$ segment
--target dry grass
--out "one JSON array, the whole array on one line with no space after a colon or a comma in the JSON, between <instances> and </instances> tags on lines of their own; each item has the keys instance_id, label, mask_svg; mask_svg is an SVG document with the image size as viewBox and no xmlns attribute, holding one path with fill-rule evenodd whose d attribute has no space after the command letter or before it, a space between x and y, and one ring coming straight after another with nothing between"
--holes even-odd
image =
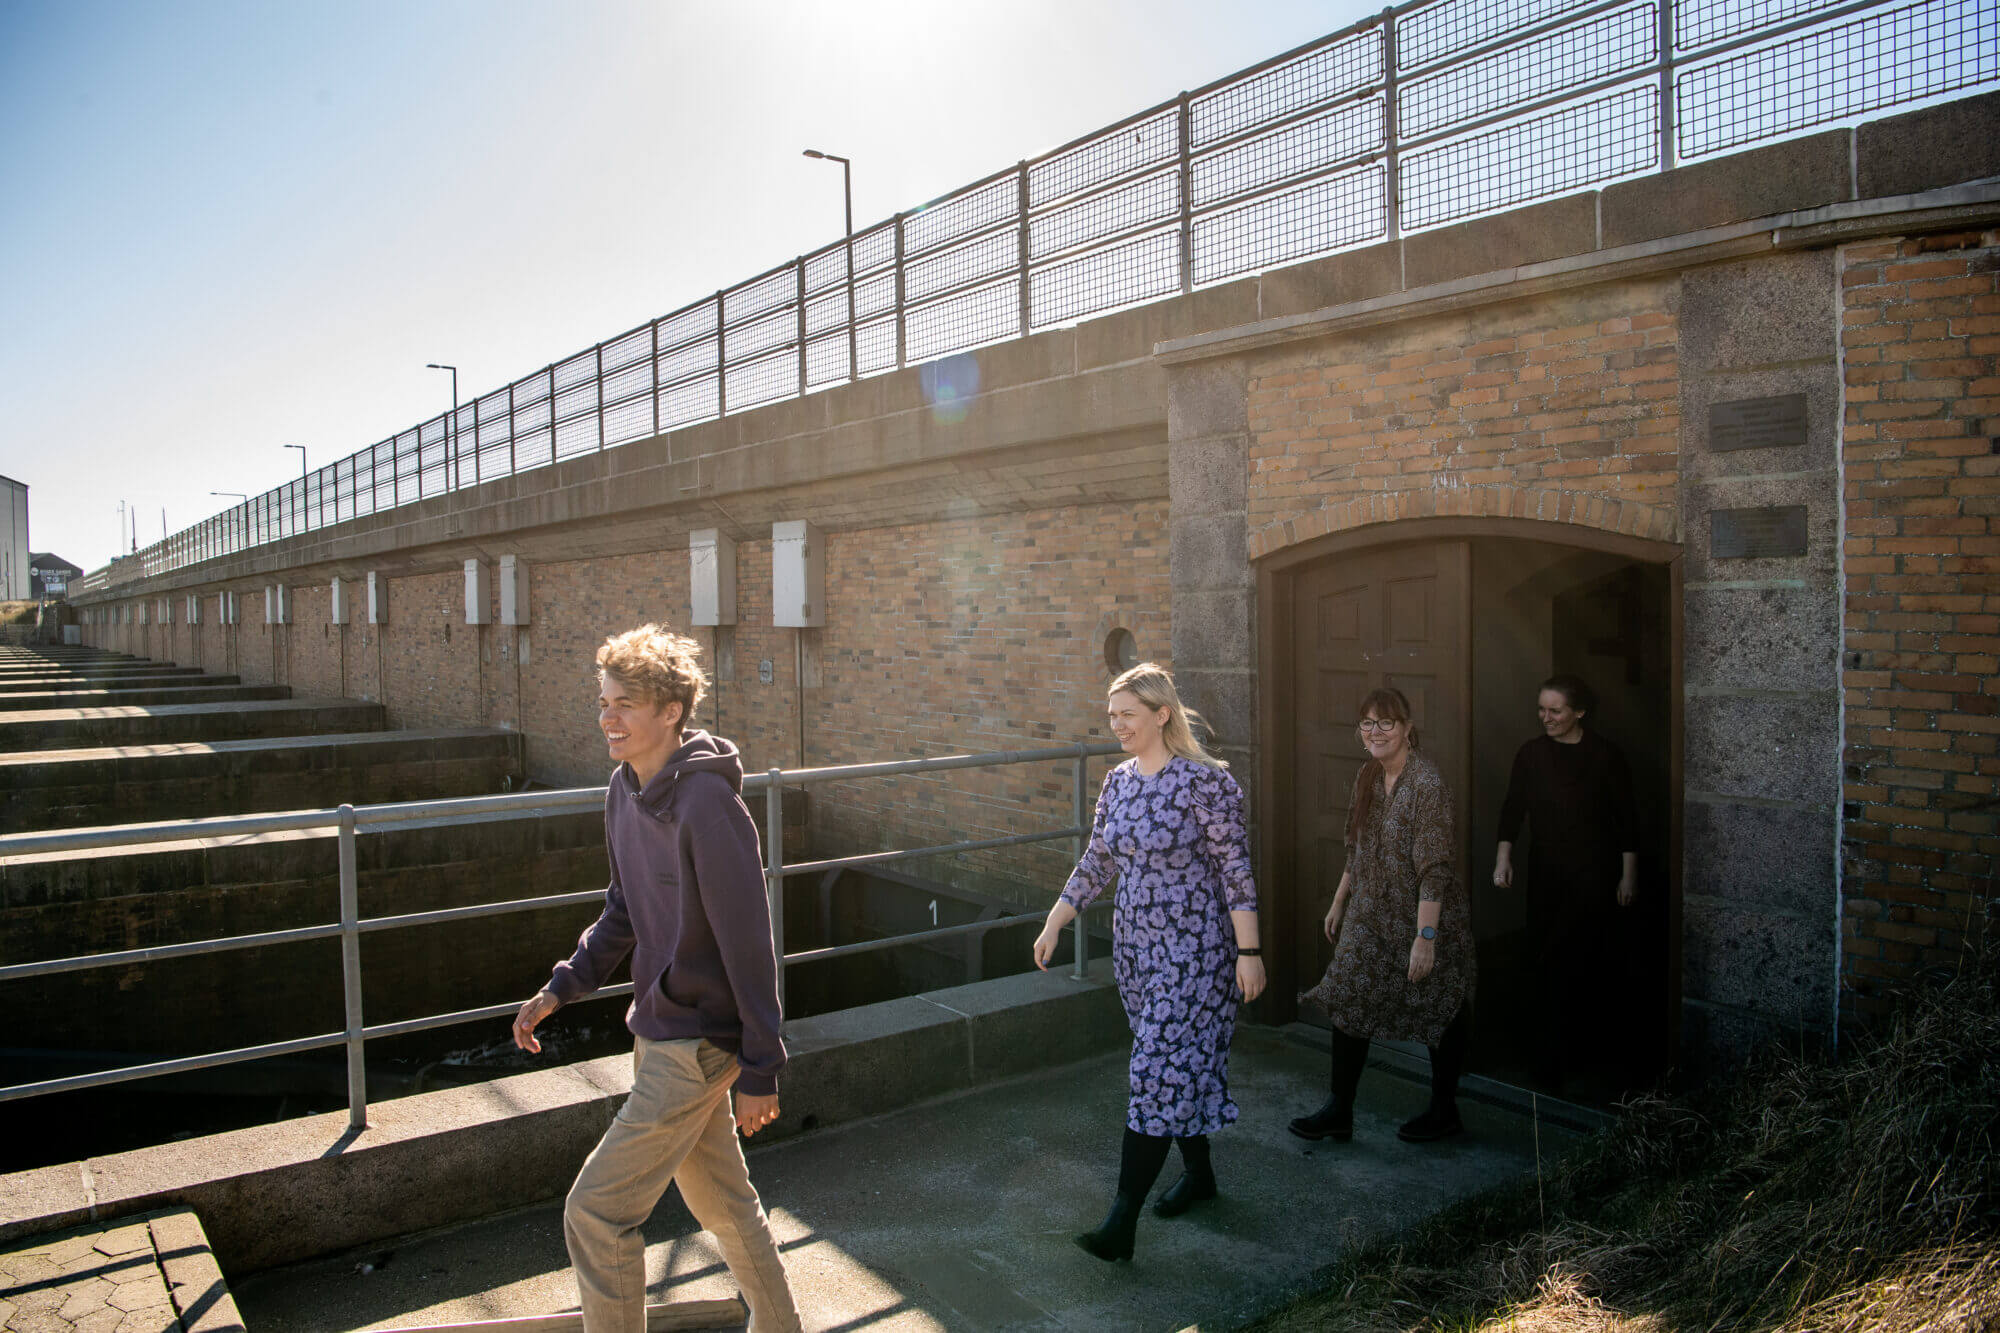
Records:
<instances>
[{"instance_id":1,"label":"dry grass","mask_svg":"<svg viewBox=\"0 0 2000 1333\"><path fill-rule=\"evenodd\" d=\"M1257 1329L1337 1333L1517 1329L1527 1333L1733 1333L1772 1329L1788 1333L2000 1333L2000 959L1990 947L1949 981L1934 981L1906 995L1893 1020L1866 1034L1838 1061L1769 1053L1732 1080L1690 1097L1635 1100L1619 1122L1523 1188L1482 1196L1442 1215L1400 1243L1344 1260L1324 1288L1253 1326Z\"/></svg>"}]
</instances>

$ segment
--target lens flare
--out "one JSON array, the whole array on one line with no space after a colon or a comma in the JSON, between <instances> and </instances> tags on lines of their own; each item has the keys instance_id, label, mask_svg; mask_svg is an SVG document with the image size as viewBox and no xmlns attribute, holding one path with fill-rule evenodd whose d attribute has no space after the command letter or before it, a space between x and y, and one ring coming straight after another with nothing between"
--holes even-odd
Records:
<instances>
[{"instance_id":1,"label":"lens flare","mask_svg":"<svg viewBox=\"0 0 2000 1333\"><path fill-rule=\"evenodd\" d=\"M956 424L964 421L968 415L970 402L978 392L980 376L977 358L971 353L962 353L924 364L920 369L920 381L923 394L935 420L943 424Z\"/></svg>"}]
</instances>

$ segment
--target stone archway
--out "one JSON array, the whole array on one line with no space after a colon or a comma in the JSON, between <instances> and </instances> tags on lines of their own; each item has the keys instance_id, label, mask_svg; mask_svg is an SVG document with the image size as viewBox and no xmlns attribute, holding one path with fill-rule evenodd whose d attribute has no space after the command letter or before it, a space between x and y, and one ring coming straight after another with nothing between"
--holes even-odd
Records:
<instances>
[{"instance_id":1,"label":"stone archway","mask_svg":"<svg viewBox=\"0 0 2000 1333\"><path fill-rule=\"evenodd\" d=\"M1373 684L1394 683L1410 695L1460 805L1461 873L1473 887L1484 951L1492 940L1496 985L1512 985L1522 923L1518 905L1490 886L1492 825L1505 775L1531 705L1512 699L1555 670L1590 670L1615 680L1626 717L1622 743L1639 751L1655 821L1643 856L1654 896L1648 986L1636 1002L1651 1050L1661 1059L1677 1040L1680 867L1679 546L1581 523L1502 517L1431 516L1368 524L1290 544L1257 566L1258 788L1263 794L1260 884L1265 887L1273 983L1272 1019L1295 1018L1290 997L1326 963L1317 923L1340 872L1339 836L1358 758L1346 742L1353 700ZM1598 644L1578 629L1563 600L1609 581L1639 603L1641 583L1646 624L1630 644ZM1511 1076L1519 1059L1495 1045L1489 1070ZM1644 665L1642 683L1625 687L1619 662Z\"/></svg>"}]
</instances>

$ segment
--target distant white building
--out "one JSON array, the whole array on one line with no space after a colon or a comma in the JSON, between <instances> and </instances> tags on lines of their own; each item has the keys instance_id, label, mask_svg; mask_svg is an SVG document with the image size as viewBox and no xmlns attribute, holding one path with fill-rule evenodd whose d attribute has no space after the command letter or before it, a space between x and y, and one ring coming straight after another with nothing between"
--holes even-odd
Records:
<instances>
[{"instance_id":1,"label":"distant white building","mask_svg":"<svg viewBox=\"0 0 2000 1333\"><path fill-rule=\"evenodd\" d=\"M26 600L31 598L28 503L28 485L0 475L0 600Z\"/></svg>"}]
</instances>

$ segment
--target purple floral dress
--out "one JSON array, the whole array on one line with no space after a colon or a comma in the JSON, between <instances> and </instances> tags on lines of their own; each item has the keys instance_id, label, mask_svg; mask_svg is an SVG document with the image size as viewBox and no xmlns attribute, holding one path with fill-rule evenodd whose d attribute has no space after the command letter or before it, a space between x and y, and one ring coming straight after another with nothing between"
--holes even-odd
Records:
<instances>
[{"instance_id":1,"label":"purple floral dress","mask_svg":"<svg viewBox=\"0 0 2000 1333\"><path fill-rule=\"evenodd\" d=\"M1228 912L1257 906L1241 791L1227 771L1177 756L1150 779L1129 759L1107 774L1098 799L1091 841L1061 895L1080 911L1118 879L1114 924L1114 973L1134 1037L1129 1076L1128 1127L1151 1136L1191 1136L1215 1132L1239 1118L1227 1085L1227 1060L1237 1010L1236 943Z\"/></svg>"}]
</instances>

